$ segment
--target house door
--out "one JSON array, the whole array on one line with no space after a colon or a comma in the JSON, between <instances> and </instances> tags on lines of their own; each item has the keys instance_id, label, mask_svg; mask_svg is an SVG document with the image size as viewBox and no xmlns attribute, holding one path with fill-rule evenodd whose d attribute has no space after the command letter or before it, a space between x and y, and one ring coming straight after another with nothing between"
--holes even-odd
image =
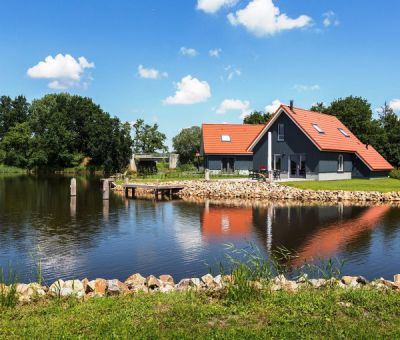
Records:
<instances>
[{"instance_id":1,"label":"house door","mask_svg":"<svg viewBox=\"0 0 400 340\"><path fill-rule=\"evenodd\" d=\"M222 171L227 172L233 172L234 170L234 158L223 158L222 161Z\"/></svg>"},{"instance_id":2,"label":"house door","mask_svg":"<svg viewBox=\"0 0 400 340\"><path fill-rule=\"evenodd\" d=\"M289 172L290 178L306 178L306 159L305 155L299 154L289 155Z\"/></svg>"}]
</instances>

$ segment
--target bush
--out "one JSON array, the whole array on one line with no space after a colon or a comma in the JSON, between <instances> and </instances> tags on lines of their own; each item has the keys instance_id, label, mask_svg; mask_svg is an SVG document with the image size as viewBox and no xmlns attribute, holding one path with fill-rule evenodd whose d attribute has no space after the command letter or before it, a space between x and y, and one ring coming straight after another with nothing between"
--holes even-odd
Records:
<instances>
[{"instance_id":1,"label":"bush","mask_svg":"<svg viewBox=\"0 0 400 340\"><path fill-rule=\"evenodd\" d=\"M193 164L189 163L185 164L179 164L178 169L181 171L197 171L197 169Z\"/></svg>"},{"instance_id":2,"label":"bush","mask_svg":"<svg viewBox=\"0 0 400 340\"><path fill-rule=\"evenodd\" d=\"M391 171L389 175L392 178L396 179L400 179L400 169L395 169Z\"/></svg>"}]
</instances>

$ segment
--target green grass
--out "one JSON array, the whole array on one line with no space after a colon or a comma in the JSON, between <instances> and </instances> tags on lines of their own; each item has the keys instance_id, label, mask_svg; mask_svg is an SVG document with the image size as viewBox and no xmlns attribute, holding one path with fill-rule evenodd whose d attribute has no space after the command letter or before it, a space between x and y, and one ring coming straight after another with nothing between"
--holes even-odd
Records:
<instances>
[{"instance_id":1,"label":"green grass","mask_svg":"<svg viewBox=\"0 0 400 340\"><path fill-rule=\"evenodd\" d=\"M334 190L357 191L370 191L387 192L391 192L400 191L400 180L391 178L385 179L378 179L374 180L362 179L342 180L332 181L310 181L288 182L283 182L282 184L287 186L294 187L301 189L322 190Z\"/></svg>"},{"instance_id":2,"label":"green grass","mask_svg":"<svg viewBox=\"0 0 400 340\"><path fill-rule=\"evenodd\" d=\"M149 339L168 338L230 338L257 338L286 338L290 339L307 338L392 338L400 338L400 294L395 292L382 292L371 290L345 290L328 288L319 290L306 290L295 294L286 292L266 293L257 300L251 300L246 303L227 305L222 298L206 296L205 294L189 294L179 293L142 295L93 299L84 303L68 300L61 301L55 300L0 310L0 338L104 338L145 338ZM350 307L342 306L349 303Z\"/></svg>"},{"instance_id":3,"label":"green grass","mask_svg":"<svg viewBox=\"0 0 400 340\"><path fill-rule=\"evenodd\" d=\"M22 174L27 172L27 170L15 167L4 165L5 164L0 164L0 174Z\"/></svg>"}]
</instances>

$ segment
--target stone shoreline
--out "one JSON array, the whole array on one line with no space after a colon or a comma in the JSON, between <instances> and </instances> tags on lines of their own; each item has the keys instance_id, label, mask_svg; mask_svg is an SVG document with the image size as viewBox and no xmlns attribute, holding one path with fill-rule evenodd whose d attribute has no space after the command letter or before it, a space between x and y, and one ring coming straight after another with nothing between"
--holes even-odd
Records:
<instances>
[{"instance_id":1,"label":"stone shoreline","mask_svg":"<svg viewBox=\"0 0 400 340\"><path fill-rule=\"evenodd\" d=\"M260 199L274 201L322 202L400 202L400 192L394 192L384 193L371 191L371 192L364 191L322 190L317 191L311 190L306 190L290 187L277 183L258 182L247 180L216 180L210 181L201 180L197 181L192 181L172 182L170 183L183 185L186 187L178 193L181 198L197 198L220 199ZM152 193L143 189L138 189L135 195L145 197ZM115 191L123 191L122 186L116 186ZM167 184L170 182L166 182L162 184Z\"/></svg>"},{"instance_id":2,"label":"stone shoreline","mask_svg":"<svg viewBox=\"0 0 400 340\"><path fill-rule=\"evenodd\" d=\"M116 279L110 280L99 278L91 281L87 279L66 281L58 280L48 287L35 283L14 285L19 303L25 303L36 302L48 298L73 297L83 301L96 297L115 296L139 293L164 293L194 291L215 293L235 284L234 279L229 275L220 275L214 276L207 274L199 278L191 278L181 279L176 285L171 275L162 275L158 277L151 275L145 278L141 274L137 273L132 275L123 282ZM293 292L309 288L316 289L332 287L347 289L357 289L366 288L384 290L393 290L400 293L400 274L396 274L393 281L382 278L370 282L362 276L344 276L340 279L333 278L329 279L308 279L304 277L297 280L288 280L282 274L270 280L252 281L254 288L272 292L281 290ZM0 285L0 294L7 294L13 286Z\"/></svg>"}]
</instances>

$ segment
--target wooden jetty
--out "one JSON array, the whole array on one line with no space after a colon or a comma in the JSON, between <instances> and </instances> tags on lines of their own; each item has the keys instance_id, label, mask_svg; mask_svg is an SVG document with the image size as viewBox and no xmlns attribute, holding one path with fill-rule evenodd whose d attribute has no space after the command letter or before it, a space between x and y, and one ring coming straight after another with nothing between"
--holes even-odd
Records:
<instances>
[{"instance_id":1,"label":"wooden jetty","mask_svg":"<svg viewBox=\"0 0 400 340\"><path fill-rule=\"evenodd\" d=\"M144 189L149 191L153 193L156 200L161 196L161 199L167 196L171 199L175 195L181 190L184 189L184 185L175 185L167 184L169 185L157 184L124 184L123 186L125 193L125 198L135 198L136 189Z\"/></svg>"}]
</instances>

